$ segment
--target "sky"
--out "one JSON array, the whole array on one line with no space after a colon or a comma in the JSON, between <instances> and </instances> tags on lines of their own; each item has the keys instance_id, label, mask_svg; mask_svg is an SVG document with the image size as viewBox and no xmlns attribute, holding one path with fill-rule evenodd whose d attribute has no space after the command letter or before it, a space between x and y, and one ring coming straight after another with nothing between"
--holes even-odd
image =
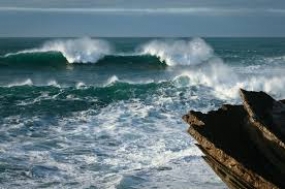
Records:
<instances>
[{"instance_id":1,"label":"sky","mask_svg":"<svg viewBox=\"0 0 285 189\"><path fill-rule=\"evenodd\" d=\"M272 37L285 36L285 0L0 0L0 37L80 37L84 36L113 37L211 37Z\"/></svg>"}]
</instances>

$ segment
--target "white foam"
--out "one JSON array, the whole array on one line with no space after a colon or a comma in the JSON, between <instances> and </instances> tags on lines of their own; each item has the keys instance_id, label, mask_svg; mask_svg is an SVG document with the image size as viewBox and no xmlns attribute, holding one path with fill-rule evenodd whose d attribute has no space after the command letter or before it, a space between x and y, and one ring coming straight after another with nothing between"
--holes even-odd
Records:
<instances>
[{"instance_id":1,"label":"white foam","mask_svg":"<svg viewBox=\"0 0 285 189\"><path fill-rule=\"evenodd\" d=\"M17 81L7 84L6 87L24 86L53 86L59 88L63 87L55 80L49 80L45 82L43 82L33 81L33 80L29 78L27 79L26 79L22 81Z\"/></svg>"},{"instance_id":2,"label":"white foam","mask_svg":"<svg viewBox=\"0 0 285 189\"><path fill-rule=\"evenodd\" d=\"M50 168L46 173L39 171L34 174L42 174L41 183L59 182L64 186L71 181L75 183L74 187L82 187L86 188L93 185L99 188L115 188L121 183L123 178L127 175L135 175L136 173L147 176L151 173L154 180L162 173L165 174L165 178L173 176L171 170L181 165L180 171L184 172L192 165L193 159L200 158L201 153L198 148L194 145L193 139L186 134L186 125L179 119L184 111L182 107L176 108L175 103L180 101L177 94L173 94L170 96L158 94L150 94L147 99L137 99L121 100L113 102L107 106L96 110L92 107L91 109L80 112L74 112L73 116L67 117L63 116L55 120L55 124L48 127L39 127L35 126L33 133L43 135L39 141L37 137L27 137L23 134L15 138L13 135L7 135L12 142L0 144L0 149L3 149L8 157L29 157L22 160L25 165L38 165ZM21 125L16 127L21 129L26 127L26 123L32 123L43 118L31 117L20 119ZM188 176L184 174L177 178L175 188L179 187L183 179L187 180ZM16 132L9 127L7 121L3 128L8 133ZM27 185L35 187L40 186L33 179L29 179L30 183ZM48 147L52 141L51 147L38 152L35 151L36 147ZM200 166L192 166L198 170L202 170ZM27 175L33 177L29 169ZM18 179L15 183L19 184L22 180ZM138 184L151 181L147 179ZM205 175L214 175L206 171ZM150 183L152 187L158 183ZM127 187L133 183L127 183ZM196 176L189 180L193 181Z\"/></svg>"},{"instance_id":3,"label":"white foam","mask_svg":"<svg viewBox=\"0 0 285 189\"><path fill-rule=\"evenodd\" d=\"M33 84L32 80L30 79L26 79L26 80L18 82L14 82L7 85L9 87L19 86L23 86L27 85L28 86L32 86Z\"/></svg>"},{"instance_id":4,"label":"white foam","mask_svg":"<svg viewBox=\"0 0 285 189\"><path fill-rule=\"evenodd\" d=\"M109 78L108 78L106 82L104 82L102 86L104 87L113 85L114 84L119 82L123 83L132 84L144 84L157 83L161 83L167 81L167 79L162 79L156 80L149 78L133 78L133 80L129 79L122 79L115 75L114 75Z\"/></svg>"},{"instance_id":5,"label":"white foam","mask_svg":"<svg viewBox=\"0 0 285 189\"><path fill-rule=\"evenodd\" d=\"M61 88L61 85L59 84L58 83L56 80L51 80L49 81L48 81L47 85L49 86L53 86L59 88Z\"/></svg>"},{"instance_id":6,"label":"white foam","mask_svg":"<svg viewBox=\"0 0 285 189\"><path fill-rule=\"evenodd\" d=\"M232 68L226 65L220 60L211 62L203 67L197 69L193 69L185 70L173 78L173 82L177 87L196 86L202 85L210 88L218 99L229 100L227 101L233 102L230 100L238 100L239 96L238 92L240 88L247 89L245 90L264 91L273 95L281 96L285 94L285 90L283 86L285 85L285 79L283 76L283 70L270 69L270 67L266 67L267 71L262 73L259 67L255 69L251 70L246 67L241 68L238 73Z\"/></svg>"},{"instance_id":7,"label":"white foam","mask_svg":"<svg viewBox=\"0 0 285 189\"><path fill-rule=\"evenodd\" d=\"M109 78L108 79L104 85L102 86L109 86L119 81L119 78L115 75L114 75Z\"/></svg>"},{"instance_id":8,"label":"white foam","mask_svg":"<svg viewBox=\"0 0 285 189\"><path fill-rule=\"evenodd\" d=\"M66 59L69 63L96 63L98 60L111 53L111 47L106 41L97 39L93 39L86 37L84 38L75 39L61 40L55 40L46 42L42 47L24 50L14 53L9 53L4 56L6 57L20 54L31 53L55 52L60 52Z\"/></svg>"},{"instance_id":9,"label":"white foam","mask_svg":"<svg viewBox=\"0 0 285 189\"><path fill-rule=\"evenodd\" d=\"M101 127L94 127L94 133L105 133L111 135L113 139L119 139L125 141L117 149L114 153L118 153L117 158L123 158L119 161L131 161L128 163L137 163L141 160L141 164L155 167L159 164L167 163L173 159L188 155L198 156L202 153L196 148L189 147L190 138L184 138L181 134L179 129L172 126L178 123L173 119L176 115L168 117L160 117L161 109L161 104L173 103L167 98L160 97L160 100L156 99L153 99L153 103L148 105L143 102L134 99L130 102L124 102L122 101L103 108L99 115L96 116L96 121ZM137 145L141 143L145 143L143 152ZM127 139L133 134L139 137ZM180 149L179 151L173 152L169 149ZM151 131L147 129L154 129L156 132ZM137 127L137 125L143 125L143 127ZM162 158L161 153L165 154ZM156 122L155 125L152 121ZM173 135L171 137L167 135Z\"/></svg>"},{"instance_id":10,"label":"white foam","mask_svg":"<svg viewBox=\"0 0 285 189\"><path fill-rule=\"evenodd\" d=\"M148 43L143 45L139 48L138 52L133 52L125 53L127 52L116 53L113 55L122 56L129 56L148 55L155 56L159 58L161 62L165 62L168 66L179 65L192 65L199 64L215 56L213 50L203 39L199 38L195 38L191 40L175 40L171 41L167 40L154 40ZM64 56L69 63L96 63L100 59L107 55L112 55L112 49L109 43L103 40L99 39L92 39L86 37L86 38L59 40L47 41L42 47L29 49L24 50L13 53L7 53L4 57L12 56L21 54L32 53L59 52Z\"/></svg>"},{"instance_id":11,"label":"white foam","mask_svg":"<svg viewBox=\"0 0 285 189\"><path fill-rule=\"evenodd\" d=\"M285 62L285 56L277 56L273 57L270 57L264 58L265 63L272 64L278 64L279 63L284 64Z\"/></svg>"},{"instance_id":12,"label":"white foam","mask_svg":"<svg viewBox=\"0 0 285 189\"><path fill-rule=\"evenodd\" d=\"M80 89L85 88L87 87L85 83L83 82L80 82L76 83L76 89Z\"/></svg>"},{"instance_id":13,"label":"white foam","mask_svg":"<svg viewBox=\"0 0 285 189\"><path fill-rule=\"evenodd\" d=\"M188 41L184 40L176 40L172 41L156 40L152 41L146 44L141 47L140 52L142 54L146 54L158 57L159 58L161 62L165 62L166 64L170 66L177 65L192 65L199 64L215 56L213 50L203 39L199 38L195 38L193 39Z\"/></svg>"}]
</instances>

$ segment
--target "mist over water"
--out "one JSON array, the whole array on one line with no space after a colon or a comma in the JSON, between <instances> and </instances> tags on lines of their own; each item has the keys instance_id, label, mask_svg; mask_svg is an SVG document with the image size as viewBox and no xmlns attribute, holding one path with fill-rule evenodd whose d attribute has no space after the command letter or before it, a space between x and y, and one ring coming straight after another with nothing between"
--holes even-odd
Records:
<instances>
[{"instance_id":1,"label":"mist over water","mask_svg":"<svg viewBox=\"0 0 285 189\"><path fill-rule=\"evenodd\" d=\"M284 98L285 38L228 38L204 39L200 38L166 39L125 38L103 39L81 38L79 39L1 39L10 46L0 45L0 147L1 156L0 179L5 188L20 188L24 183L27 188L35 187L40 188L88 188L92 187L105 188L224 188L223 184L203 161L201 157L202 153L197 149L193 140L186 132L188 126L180 118L191 109L206 112L218 108L224 103L241 103L238 94L239 87L249 90L262 90L278 98Z\"/></svg>"}]
</instances>

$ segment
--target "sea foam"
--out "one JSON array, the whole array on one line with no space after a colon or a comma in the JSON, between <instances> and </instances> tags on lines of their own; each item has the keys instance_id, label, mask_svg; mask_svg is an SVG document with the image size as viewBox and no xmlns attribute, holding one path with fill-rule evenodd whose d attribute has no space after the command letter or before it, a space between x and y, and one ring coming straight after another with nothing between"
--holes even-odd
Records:
<instances>
[{"instance_id":1,"label":"sea foam","mask_svg":"<svg viewBox=\"0 0 285 189\"><path fill-rule=\"evenodd\" d=\"M154 40L140 47L141 54L145 54L155 56L159 58L161 62L165 62L168 66L181 65L194 65L199 64L210 59L210 58L214 57L214 52L210 45L207 44L203 39L199 38L195 38L191 40L175 40L171 41L161 40Z\"/></svg>"},{"instance_id":2,"label":"sea foam","mask_svg":"<svg viewBox=\"0 0 285 189\"><path fill-rule=\"evenodd\" d=\"M5 87L9 87L22 86L32 86L33 85L33 81L31 79L27 79L23 81L17 81L9 84Z\"/></svg>"},{"instance_id":3,"label":"sea foam","mask_svg":"<svg viewBox=\"0 0 285 189\"><path fill-rule=\"evenodd\" d=\"M226 100L228 103L232 103L236 102L239 98L239 94L238 92L240 88L248 90L259 91L264 91L274 96L280 97L284 97L284 91L285 79L283 76L284 69L277 70L268 66L264 68L265 67L258 67L255 69L251 70L246 67L240 68L239 73L235 68L231 67L224 63L221 59L214 60L202 67L197 69L186 69L182 71L173 77L173 82L176 87L180 87L201 86L208 87L214 94L218 99ZM267 69L267 72L264 72L263 69Z\"/></svg>"},{"instance_id":4,"label":"sea foam","mask_svg":"<svg viewBox=\"0 0 285 189\"><path fill-rule=\"evenodd\" d=\"M214 50L203 39L199 38L194 38L191 40L153 40L145 44L139 46L137 49L130 52L117 52L113 51L112 47L107 41L100 39L92 39L87 37L85 38L72 39L60 40L53 40L45 42L41 47L28 49L6 54L4 57L15 56L20 54L39 53L54 52L58 52L62 54L66 59L70 63L95 63L104 57L109 55L121 57L128 56L136 56L149 55L157 57L162 62L169 66L184 65L196 65L204 62L214 57Z\"/></svg>"},{"instance_id":5,"label":"sea foam","mask_svg":"<svg viewBox=\"0 0 285 189\"><path fill-rule=\"evenodd\" d=\"M109 43L103 40L87 38L88 37L84 38L73 39L63 40L56 40L48 41L42 45L43 46L39 48L35 48L19 51L15 53L9 53L5 55L5 57L17 55L22 54L33 53L56 52L60 52L66 59L69 63L95 63L106 55L111 54L112 49Z\"/></svg>"}]
</instances>

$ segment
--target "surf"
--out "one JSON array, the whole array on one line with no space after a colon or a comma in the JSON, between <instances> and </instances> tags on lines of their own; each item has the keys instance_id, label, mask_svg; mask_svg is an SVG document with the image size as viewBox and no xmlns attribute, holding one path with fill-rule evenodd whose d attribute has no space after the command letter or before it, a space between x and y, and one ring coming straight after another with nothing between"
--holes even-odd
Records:
<instances>
[{"instance_id":1,"label":"surf","mask_svg":"<svg viewBox=\"0 0 285 189\"><path fill-rule=\"evenodd\" d=\"M22 54L31 54L42 53L59 52L64 56L66 60L70 63L80 62L81 63L96 62L103 57L108 54L111 54L111 47L106 41L98 39L93 39L89 38L85 37L87 38L70 39L64 40L54 40L45 42L42 46L38 48L28 49L20 51L13 53L9 53L3 56L5 57L16 56Z\"/></svg>"},{"instance_id":2,"label":"surf","mask_svg":"<svg viewBox=\"0 0 285 189\"><path fill-rule=\"evenodd\" d=\"M161 62L165 62L168 66L183 65L196 65L204 62L215 56L214 51L211 46L206 43L202 38L195 38L191 40L154 40L147 43L141 46L140 49L141 54L151 55L159 58Z\"/></svg>"},{"instance_id":3,"label":"surf","mask_svg":"<svg viewBox=\"0 0 285 189\"><path fill-rule=\"evenodd\" d=\"M1 62L16 63L23 63L21 64L29 63L31 64L36 63L40 64L41 62L46 63L55 62L63 64L68 63L72 64L76 63L80 64L80 63L84 64L88 63L93 64L107 64L110 62L118 62L121 64L126 63L130 63L144 64L142 63L162 64L168 66L173 66L184 65L184 66L201 64L215 56L212 47L205 42L202 38L195 38L188 40L173 40L159 39L151 40L142 44L138 44L131 52L121 52L120 50L116 51L114 46L107 41L102 39L84 38L79 38L77 39L53 40L45 42L41 47L21 50L17 52L11 52L0 57Z\"/></svg>"}]
</instances>

